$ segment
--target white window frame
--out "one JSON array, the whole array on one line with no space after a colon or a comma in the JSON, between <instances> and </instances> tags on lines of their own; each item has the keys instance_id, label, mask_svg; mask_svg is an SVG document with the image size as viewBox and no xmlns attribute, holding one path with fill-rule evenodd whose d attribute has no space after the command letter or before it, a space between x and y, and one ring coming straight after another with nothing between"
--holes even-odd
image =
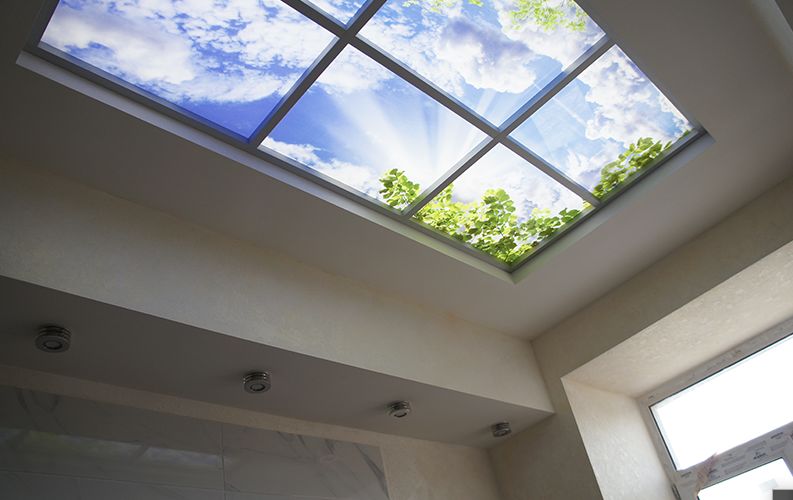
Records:
<instances>
[{"instance_id":1,"label":"white window frame","mask_svg":"<svg viewBox=\"0 0 793 500\"><path fill-rule=\"evenodd\" d=\"M787 424L716 455L712 458L681 470L677 470L651 409L653 405L698 383L785 338L792 335L790 322L786 322L755 337L735 348L667 382L639 399L641 413L660 458L665 472L671 481L674 494L679 500L696 500L700 490L729 479L782 458L793 475L793 421Z\"/></svg>"}]
</instances>

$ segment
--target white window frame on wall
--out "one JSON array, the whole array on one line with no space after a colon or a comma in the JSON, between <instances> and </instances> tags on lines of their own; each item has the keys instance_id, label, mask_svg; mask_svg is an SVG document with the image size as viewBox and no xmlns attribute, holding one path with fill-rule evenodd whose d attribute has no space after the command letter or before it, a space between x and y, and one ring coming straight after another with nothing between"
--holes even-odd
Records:
<instances>
[{"instance_id":1,"label":"white window frame on wall","mask_svg":"<svg viewBox=\"0 0 793 500\"><path fill-rule=\"evenodd\" d=\"M665 471L671 482L674 495L681 500L696 500L701 490L737 476L782 458L793 475L793 421L685 469L677 469L650 407L661 401L687 389L787 337L793 335L793 318L753 338L748 341L662 385L639 399L641 413L660 458Z\"/></svg>"}]
</instances>

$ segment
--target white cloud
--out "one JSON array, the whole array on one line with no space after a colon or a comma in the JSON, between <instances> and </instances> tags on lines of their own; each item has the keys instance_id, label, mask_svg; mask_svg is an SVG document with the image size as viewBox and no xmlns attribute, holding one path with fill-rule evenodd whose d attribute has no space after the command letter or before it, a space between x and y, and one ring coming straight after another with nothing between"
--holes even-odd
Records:
<instances>
[{"instance_id":1,"label":"white cloud","mask_svg":"<svg viewBox=\"0 0 793 500\"><path fill-rule=\"evenodd\" d=\"M603 148L595 155L586 155L572 149L568 150L566 156L563 161L563 170L566 175L575 181L591 190L596 185L600 178L600 172L603 166L612 161L617 159L624 149L619 143L612 141L607 141L602 144Z\"/></svg>"},{"instance_id":2,"label":"white cloud","mask_svg":"<svg viewBox=\"0 0 793 500\"><path fill-rule=\"evenodd\" d=\"M322 73L317 81L321 84L328 93L336 93L347 94L352 92L365 90L374 91L385 81L395 77L392 73L371 59L355 49L348 47L336 58L328 69Z\"/></svg>"},{"instance_id":3,"label":"white cloud","mask_svg":"<svg viewBox=\"0 0 793 500\"><path fill-rule=\"evenodd\" d=\"M595 23L588 19L584 30L579 32L560 28L548 32L530 19L523 22L517 28L513 22L510 13L515 7L515 0L493 0L495 5L502 31L506 37L524 44L536 53L552 58L565 67L571 63L589 47L604 35L602 31ZM562 0L548 0L552 4L559 4Z\"/></svg>"},{"instance_id":4,"label":"white cloud","mask_svg":"<svg viewBox=\"0 0 793 500\"><path fill-rule=\"evenodd\" d=\"M333 159L326 161L319 156L321 149L309 144L294 144L275 140L267 137L261 145L272 149L336 180L375 198L381 197L378 192L381 187L378 176L373 168Z\"/></svg>"},{"instance_id":5,"label":"white cloud","mask_svg":"<svg viewBox=\"0 0 793 500\"><path fill-rule=\"evenodd\" d=\"M476 88L500 92L521 93L535 83L536 75L529 64L536 58L535 54L522 43L504 38L500 31L480 26L462 18L457 18L450 21L443 29L435 44L435 53L440 60L445 62L468 84Z\"/></svg>"},{"instance_id":6,"label":"white cloud","mask_svg":"<svg viewBox=\"0 0 793 500\"><path fill-rule=\"evenodd\" d=\"M353 16L360 6L356 1L335 0L313 0L313 3L326 12L337 18L340 21L345 22Z\"/></svg>"},{"instance_id":7,"label":"white cloud","mask_svg":"<svg viewBox=\"0 0 793 500\"><path fill-rule=\"evenodd\" d=\"M225 1L199 0L128 0L122 1L86 0L74 8L68 4L60 4L43 38L46 42L68 52L78 52L80 57L133 83L153 88L172 100L206 100L216 102L249 102L275 94L282 94L323 49L331 39L330 35L277 0L243 0Z\"/></svg>"},{"instance_id":8,"label":"white cloud","mask_svg":"<svg viewBox=\"0 0 793 500\"><path fill-rule=\"evenodd\" d=\"M509 193L516 206L516 213L520 219L526 219L534 208L550 209L553 214L567 208L582 208L582 200L576 195L503 146L497 146L457 180L454 184L455 198L467 203L481 198L485 190L492 188L502 188Z\"/></svg>"},{"instance_id":9,"label":"white cloud","mask_svg":"<svg viewBox=\"0 0 793 500\"><path fill-rule=\"evenodd\" d=\"M439 14L424 11L417 5L406 7L399 2L388 3L363 30L362 34L422 75L461 99L465 93L465 84L486 92L481 99L494 99L492 93L520 94L533 86L539 76L538 56L542 55L557 60L564 68L604 34L591 21L582 33L559 30L549 33L533 23L527 21L519 30L514 27L509 12L515 7L512 0L494 0L481 7L467 5L467 0L459 0ZM487 108L489 102L482 102L475 106ZM495 16L494 21L486 20L491 16Z\"/></svg>"},{"instance_id":10,"label":"white cloud","mask_svg":"<svg viewBox=\"0 0 793 500\"><path fill-rule=\"evenodd\" d=\"M640 137L650 137L664 141L673 139L681 133L685 126L685 120L676 111L673 116L674 127L670 128L663 118L672 111L673 107L653 84L645 78L621 50L615 47L611 49L580 75L579 79L589 87L585 99L593 105L594 116L586 122L586 137L591 140L606 139L614 140L626 146Z\"/></svg>"}]
</instances>

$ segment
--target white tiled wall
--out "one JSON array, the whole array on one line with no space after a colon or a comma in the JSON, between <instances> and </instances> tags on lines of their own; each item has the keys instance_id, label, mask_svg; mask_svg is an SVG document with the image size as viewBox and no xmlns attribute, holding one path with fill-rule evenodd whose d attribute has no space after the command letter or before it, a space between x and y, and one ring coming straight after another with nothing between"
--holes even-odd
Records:
<instances>
[{"instance_id":1,"label":"white tiled wall","mask_svg":"<svg viewBox=\"0 0 793 500\"><path fill-rule=\"evenodd\" d=\"M269 500L306 499L388 500L380 451L372 446L218 423L122 406L0 386L0 498L4 500L104 500L108 499L129 500Z\"/></svg>"}]
</instances>

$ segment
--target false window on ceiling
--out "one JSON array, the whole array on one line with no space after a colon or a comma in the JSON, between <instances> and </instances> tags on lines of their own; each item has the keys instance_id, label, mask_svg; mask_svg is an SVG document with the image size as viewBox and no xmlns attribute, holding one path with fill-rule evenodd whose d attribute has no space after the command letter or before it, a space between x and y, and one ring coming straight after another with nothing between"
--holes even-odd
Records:
<instances>
[{"instance_id":1,"label":"false window on ceiling","mask_svg":"<svg viewBox=\"0 0 793 500\"><path fill-rule=\"evenodd\" d=\"M705 132L694 120L687 118L593 19L573 0L253 0L196 1L134 0L63 0L51 3L28 50L290 171L309 175L315 182L509 272L607 204L616 196Z\"/></svg>"}]
</instances>

